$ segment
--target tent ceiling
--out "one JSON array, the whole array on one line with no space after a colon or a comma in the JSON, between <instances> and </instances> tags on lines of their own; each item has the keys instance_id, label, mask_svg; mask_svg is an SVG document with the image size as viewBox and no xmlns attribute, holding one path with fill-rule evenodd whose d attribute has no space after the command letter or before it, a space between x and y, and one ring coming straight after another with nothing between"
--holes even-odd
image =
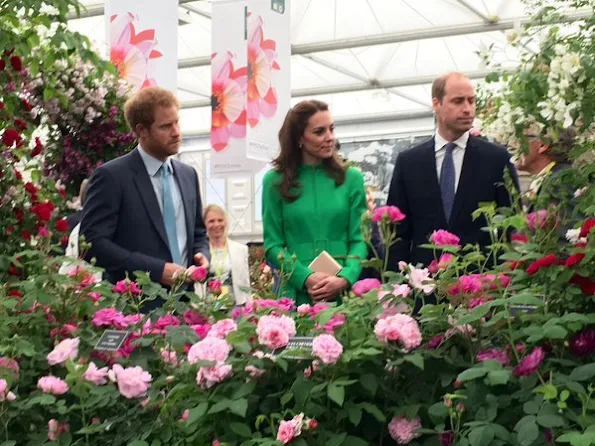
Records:
<instances>
[{"instance_id":1,"label":"tent ceiling","mask_svg":"<svg viewBox=\"0 0 595 446\"><path fill-rule=\"evenodd\" d=\"M367 116L375 114L405 116L410 112L420 115L428 112L430 105L429 87L433 78L442 73L453 70L467 72L474 78L483 78L487 73L477 53L491 45L501 50L499 61L512 69L516 64L516 52L508 46L505 31L524 22L527 15L521 0L348 0L291 0L292 61L291 78L293 101L314 96L330 103L336 118L350 119L360 113ZM210 70L208 63L211 50L211 2L180 0L178 46L178 97L183 102L182 127L190 133L202 133L210 127ZM70 20L69 27L90 37L102 54L107 54L103 4L96 1L82 1L88 7L81 18Z\"/></svg>"}]
</instances>

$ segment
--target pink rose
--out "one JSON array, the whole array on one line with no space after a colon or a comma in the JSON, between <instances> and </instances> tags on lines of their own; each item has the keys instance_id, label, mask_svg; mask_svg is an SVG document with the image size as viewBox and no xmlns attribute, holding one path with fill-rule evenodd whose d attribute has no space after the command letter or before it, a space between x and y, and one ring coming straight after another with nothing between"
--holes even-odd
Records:
<instances>
[{"instance_id":1,"label":"pink rose","mask_svg":"<svg viewBox=\"0 0 595 446\"><path fill-rule=\"evenodd\" d=\"M409 351L421 345L422 340L422 336L417 323L411 316L404 314L395 314L381 319L377 321L374 331L377 338L380 342L386 343L390 341L399 341L405 350Z\"/></svg>"},{"instance_id":2,"label":"pink rose","mask_svg":"<svg viewBox=\"0 0 595 446\"><path fill-rule=\"evenodd\" d=\"M421 435L415 432L415 431L421 428L421 422L419 418L412 419L412 420L402 417L394 417L391 421L388 426L391 438L399 444L408 444L414 439Z\"/></svg>"},{"instance_id":3,"label":"pink rose","mask_svg":"<svg viewBox=\"0 0 595 446\"><path fill-rule=\"evenodd\" d=\"M326 303L318 303L311 307L310 312L312 319L323 311L329 308L329 305Z\"/></svg>"},{"instance_id":4,"label":"pink rose","mask_svg":"<svg viewBox=\"0 0 595 446\"><path fill-rule=\"evenodd\" d=\"M363 279L358 281L353 285L352 290L356 296L360 297L365 294L375 289L379 289L382 285L379 279L372 278L370 279Z\"/></svg>"},{"instance_id":5,"label":"pink rose","mask_svg":"<svg viewBox=\"0 0 595 446\"><path fill-rule=\"evenodd\" d=\"M194 268L191 274L191 280L195 282L199 282L201 283L205 281L208 275L208 269L204 267L200 266L202 267L198 267Z\"/></svg>"},{"instance_id":6,"label":"pink rose","mask_svg":"<svg viewBox=\"0 0 595 446\"><path fill-rule=\"evenodd\" d=\"M0 379L0 403L4 401L12 402L16 399L16 395L8 389L8 384L6 380L2 379Z\"/></svg>"},{"instance_id":7,"label":"pink rose","mask_svg":"<svg viewBox=\"0 0 595 446\"><path fill-rule=\"evenodd\" d=\"M343 353L343 347L332 334L324 334L318 336L313 339L312 350L313 354L322 360L323 363L328 364L335 364Z\"/></svg>"},{"instance_id":8,"label":"pink rose","mask_svg":"<svg viewBox=\"0 0 595 446\"><path fill-rule=\"evenodd\" d=\"M454 234L451 233L445 230L440 229L433 232L430 237L430 240L433 244L441 247L445 246L460 247L459 242L460 242L460 238Z\"/></svg>"},{"instance_id":9,"label":"pink rose","mask_svg":"<svg viewBox=\"0 0 595 446\"><path fill-rule=\"evenodd\" d=\"M166 327L173 326L179 326L180 324L179 319L171 314L166 314L158 319L155 323L151 325L151 329L162 331L160 332L165 332Z\"/></svg>"},{"instance_id":10,"label":"pink rose","mask_svg":"<svg viewBox=\"0 0 595 446\"><path fill-rule=\"evenodd\" d=\"M190 413L189 409L185 409L182 415L178 421L181 422L186 422L189 417Z\"/></svg>"},{"instance_id":11,"label":"pink rose","mask_svg":"<svg viewBox=\"0 0 595 446\"><path fill-rule=\"evenodd\" d=\"M15 379L19 376L20 370L19 365L17 361L11 358L5 357L0 357L0 375L1 375L7 372Z\"/></svg>"},{"instance_id":12,"label":"pink rose","mask_svg":"<svg viewBox=\"0 0 595 446\"><path fill-rule=\"evenodd\" d=\"M200 339L204 339L208 334L211 328L210 324L206 323L202 324L191 325L191 327Z\"/></svg>"},{"instance_id":13,"label":"pink rose","mask_svg":"<svg viewBox=\"0 0 595 446\"><path fill-rule=\"evenodd\" d=\"M294 416L291 420L287 421L281 421L278 431L277 436L277 440L282 442L284 444L291 442L295 438L302 434L301 433L304 422L303 423L304 414L300 413L299 415Z\"/></svg>"},{"instance_id":14,"label":"pink rose","mask_svg":"<svg viewBox=\"0 0 595 446\"><path fill-rule=\"evenodd\" d=\"M204 324L208 322L205 316L195 311L190 310L186 310L184 313L183 317L185 324L190 325Z\"/></svg>"},{"instance_id":15,"label":"pink rose","mask_svg":"<svg viewBox=\"0 0 595 446\"><path fill-rule=\"evenodd\" d=\"M297 307L297 311L298 315L303 316L305 316L309 314L312 307L308 304L303 304Z\"/></svg>"},{"instance_id":16,"label":"pink rose","mask_svg":"<svg viewBox=\"0 0 595 446\"><path fill-rule=\"evenodd\" d=\"M212 336L216 337L220 339L225 339L229 333L237 331L237 325L233 319L224 319L212 325L210 330L207 336Z\"/></svg>"},{"instance_id":17,"label":"pink rose","mask_svg":"<svg viewBox=\"0 0 595 446\"><path fill-rule=\"evenodd\" d=\"M433 260L428 267L429 272L432 274L436 274L437 272L445 270L452 261L454 259L454 255L449 253L444 253L440 256L439 261Z\"/></svg>"},{"instance_id":18,"label":"pink rose","mask_svg":"<svg viewBox=\"0 0 595 446\"><path fill-rule=\"evenodd\" d=\"M286 346L290 338L296 335L295 322L290 317L283 315L279 316L267 315L261 317L258 322L256 331L260 343L272 349L282 348Z\"/></svg>"},{"instance_id":19,"label":"pink rose","mask_svg":"<svg viewBox=\"0 0 595 446\"><path fill-rule=\"evenodd\" d=\"M207 336L206 338L194 344L190 349L188 353L188 359L189 363L194 364L201 360L207 361L222 362L226 361L232 348L225 340L214 337Z\"/></svg>"},{"instance_id":20,"label":"pink rose","mask_svg":"<svg viewBox=\"0 0 595 446\"><path fill-rule=\"evenodd\" d=\"M136 282L131 281L128 279L123 279L125 280L118 281L111 291L121 294L129 293L133 295L137 295L141 294L141 290L137 286Z\"/></svg>"},{"instance_id":21,"label":"pink rose","mask_svg":"<svg viewBox=\"0 0 595 446\"><path fill-rule=\"evenodd\" d=\"M510 359L508 355L505 351L493 348L484 350L477 354L477 361L482 362L490 360L500 362L502 365L507 366L510 364Z\"/></svg>"},{"instance_id":22,"label":"pink rose","mask_svg":"<svg viewBox=\"0 0 595 446\"><path fill-rule=\"evenodd\" d=\"M54 419L50 419L48 423L48 439L51 441L57 441L61 435L62 432L70 432L70 426L66 423L61 423Z\"/></svg>"},{"instance_id":23,"label":"pink rose","mask_svg":"<svg viewBox=\"0 0 595 446\"><path fill-rule=\"evenodd\" d=\"M266 373L266 370L257 367L253 365L247 365L244 370L250 374L250 378L254 379L258 379L259 378Z\"/></svg>"},{"instance_id":24,"label":"pink rose","mask_svg":"<svg viewBox=\"0 0 595 446\"><path fill-rule=\"evenodd\" d=\"M210 280L208 283L208 290L212 293L216 295L217 295L221 294L222 286L222 285L221 281L217 280Z\"/></svg>"},{"instance_id":25,"label":"pink rose","mask_svg":"<svg viewBox=\"0 0 595 446\"><path fill-rule=\"evenodd\" d=\"M409 266L409 271L406 277L407 277L410 286L413 288L423 292L426 294L430 294L435 288L435 282L431 279L429 271L427 268L416 268L410 265Z\"/></svg>"},{"instance_id":26,"label":"pink rose","mask_svg":"<svg viewBox=\"0 0 595 446\"><path fill-rule=\"evenodd\" d=\"M165 348L163 348L160 353L161 357L165 364L169 364L175 366L179 364L179 361L175 350L169 350Z\"/></svg>"},{"instance_id":27,"label":"pink rose","mask_svg":"<svg viewBox=\"0 0 595 446\"><path fill-rule=\"evenodd\" d=\"M317 329L321 329L327 333L333 334L336 328L340 327L344 324L346 320L346 316L340 313L334 315L322 328L319 323L315 324Z\"/></svg>"},{"instance_id":28,"label":"pink rose","mask_svg":"<svg viewBox=\"0 0 595 446\"><path fill-rule=\"evenodd\" d=\"M78 337L73 339L65 339L58 344L47 356L48 363L51 365L61 364L68 359L74 360L78 354L79 339Z\"/></svg>"},{"instance_id":29,"label":"pink rose","mask_svg":"<svg viewBox=\"0 0 595 446\"><path fill-rule=\"evenodd\" d=\"M525 376L529 376L535 373L540 367L546 356L545 351L540 347L535 347L533 352L523 358L519 363L513 370L513 374L518 377Z\"/></svg>"},{"instance_id":30,"label":"pink rose","mask_svg":"<svg viewBox=\"0 0 595 446\"><path fill-rule=\"evenodd\" d=\"M83 376L85 380L92 383L96 385L103 385L107 383L108 375L108 371L107 367L98 368L94 362L90 362L84 375Z\"/></svg>"},{"instance_id":31,"label":"pink rose","mask_svg":"<svg viewBox=\"0 0 595 446\"><path fill-rule=\"evenodd\" d=\"M527 214L526 220L527 218L527 225L529 229L533 231L537 229L543 229L547 227L549 218L548 211L544 209Z\"/></svg>"},{"instance_id":32,"label":"pink rose","mask_svg":"<svg viewBox=\"0 0 595 446\"><path fill-rule=\"evenodd\" d=\"M114 325L123 324L124 315L112 307L110 308L105 308L97 311L94 315L92 320L92 324L97 327L106 326L110 326Z\"/></svg>"},{"instance_id":33,"label":"pink rose","mask_svg":"<svg viewBox=\"0 0 595 446\"><path fill-rule=\"evenodd\" d=\"M65 381L59 378L52 376L46 376L39 379L38 382L37 387L41 389L45 393L50 393L56 395L61 395L67 392L69 388Z\"/></svg>"},{"instance_id":34,"label":"pink rose","mask_svg":"<svg viewBox=\"0 0 595 446\"><path fill-rule=\"evenodd\" d=\"M372 216L372 220L376 223L378 223L384 220L390 222L399 222L405 219L406 215L402 213L398 207L394 206L383 206L376 208Z\"/></svg>"},{"instance_id":35,"label":"pink rose","mask_svg":"<svg viewBox=\"0 0 595 446\"><path fill-rule=\"evenodd\" d=\"M145 396L147 391L151 385L152 377L149 373L144 370L139 366L124 368L120 364L115 364L112 368L118 387L120 394L126 398L131 399Z\"/></svg>"},{"instance_id":36,"label":"pink rose","mask_svg":"<svg viewBox=\"0 0 595 446\"><path fill-rule=\"evenodd\" d=\"M232 366L223 364L218 364L211 367L200 367L197 373L196 378L197 385L204 389L210 388L216 384L221 382L228 377L232 375Z\"/></svg>"}]
</instances>

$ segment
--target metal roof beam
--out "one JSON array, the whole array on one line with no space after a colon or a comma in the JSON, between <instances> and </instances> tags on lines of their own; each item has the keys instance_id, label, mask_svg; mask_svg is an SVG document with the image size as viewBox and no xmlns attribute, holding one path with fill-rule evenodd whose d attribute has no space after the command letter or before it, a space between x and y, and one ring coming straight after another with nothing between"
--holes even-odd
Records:
<instances>
[{"instance_id":1,"label":"metal roof beam","mask_svg":"<svg viewBox=\"0 0 595 446\"><path fill-rule=\"evenodd\" d=\"M487 24L483 23L429 28L393 33L386 33L368 36L292 45L291 49L292 55L299 55L354 48L430 39L507 30L529 23L530 19L526 17L500 21L496 23ZM180 59L177 65L179 69L210 65L210 56ZM570 23L591 17L591 13L587 11L580 11L564 16L559 23Z\"/></svg>"},{"instance_id":2,"label":"metal roof beam","mask_svg":"<svg viewBox=\"0 0 595 446\"><path fill-rule=\"evenodd\" d=\"M81 5L80 11L80 15L77 15L76 10L72 9L70 13L67 15L67 19L70 20L80 19L84 18L100 16L105 14L105 3L98 3L85 6ZM179 0L179 5L196 1L200 0Z\"/></svg>"},{"instance_id":3,"label":"metal roof beam","mask_svg":"<svg viewBox=\"0 0 595 446\"><path fill-rule=\"evenodd\" d=\"M297 97L314 96L339 93L383 89L387 89L412 86L431 84L439 74L427 76L417 76L413 77L379 81L375 80L371 83L361 83L337 85L333 85L295 90L292 91L292 97ZM211 106L210 100L189 101L181 103L181 109ZM482 79L494 71L488 70L477 71L465 73L470 79Z\"/></svg>"},{"instance_id":4,"label":"metal roof beam","mask_svg":"<svg viewBox=\"0 0 595 446\"><path fill-rule=\"evenodd\" d=\"M458 3L467 9L471 12L476 16L480 18L484 23L489 24L497 23L498 21L498 17L494 16L493 17L489 17L487 16L471 5L465 0L456 0L457 2Z\"/></svg>"}]
</instances>

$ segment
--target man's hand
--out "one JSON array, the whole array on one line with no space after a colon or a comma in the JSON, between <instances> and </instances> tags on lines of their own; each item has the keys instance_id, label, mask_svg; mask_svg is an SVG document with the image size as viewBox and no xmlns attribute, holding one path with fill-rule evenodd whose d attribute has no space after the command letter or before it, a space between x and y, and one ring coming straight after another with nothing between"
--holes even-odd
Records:
<instances>
[{"instance_id":1,"label":"man's hand","mask_svg":"<svg viewBox=\"0 0 595 446\"><path fill-rule=\"evenodd\" d=\"M308 289L309 294L312 299L317 302L319 301L332 300L336 299L337 295L349 287L349 283L345 278L334 276L328 276L321 280L312 287Z\"/></svg>"},{"instance_id":2,"label":"man's hand","mask_svg":"<svg viewBox=\"0 0 595 446\"><path fill-rule=\"evenodd\" d=\"M186 269L183 267L174 263L167 262L162 273L161 284L171 287L174 283L179 275L184 273Z\"/></svg>"},{"instance_id":3,"label":"man's hand","mask_svg":"<svg viewBox=\"0 0 595 446\"><path fill-rule=\"evenodd\" d=\"M200 253L198 253L194 255L194 261L197 266L206 268L208 271L210 264L208 259L204 254Z\"/></svg>"}]
</instances>

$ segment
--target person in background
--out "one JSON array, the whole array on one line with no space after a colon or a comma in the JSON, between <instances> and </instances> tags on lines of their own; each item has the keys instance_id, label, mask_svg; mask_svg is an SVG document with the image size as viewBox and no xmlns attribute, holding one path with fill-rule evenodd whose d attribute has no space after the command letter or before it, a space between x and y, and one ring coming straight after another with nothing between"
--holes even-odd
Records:
<instances>
[{"instance_id":1,"label":"person in background","mask_svg":"<svg viewBox=\"0 0 595 446\"><path fill-rule=\"evenodd\" d=\"M125 118L138 139L138 146L129 153L106 163L95 170L91 178L82 218L81 231L91 245L86 259L96 258L97 265L105 269L105 278L114 283L128 276L134 280L134 271L147 271L154 282L169 286L173 285L176 277L194 263L198 266L209 268L209 246L203 220L197 173L193 168L170 158L178 153L182 141L178 117L179 103L172 93L160 87L148 87L140 90L125 104ZM161 306L162 302L154 299L144 310L149 310Z\"/></svg>"},{"instance_id":2,"label":"person in background","mask_svg":"<svg viewBox=\"0 0 595 446\"><path fill-rule=\"evenodd\" d=\"M204 221L209 239L211 258L209 274L211 280L219 281L221 287L220 295L230 294L234 297L236 305L244 305L252 300L250 292L245 290L250 287L249 258L249 251L247 245L233 241L228 236L228 222L227 215L223 208L215 204L205 206L204 215ZM205 286L197 284L195 288L197 294L203 296Z\"/></svg>"},{"instance_id":3,"label":"person in background","mask_svg":"<svg viewBox=\"0 0 595 446\"><path fill-rule=\"evenodd\" d=\"M80 223L82 216L82 210L87 193L89 180L86 177L81 183L79 190L79 195L75 199L73 204L77 210L66 218L68 225L69 230L72 232L76 226Z\"/></svg>"},{"instance_id":4,"label":"person in background","mask_svg":"<svg viewBox=\"0 0 595 446\"><path fill-rule=\"evenodd\" d=\"M360 261L367 257L368 251L362 236L361 218L366 209L366 198L362 173L354 168L345 168L336 150L333 120L326 103L315 100L306 100L295 105L287 114L279 132L280 154L273 162L274 168L266 173L263 180L262 193L264 246L267 260L276 268L289 275L281 295L293 298L297 304L334 300L357 280L361 271ZM332 276L312 270L309 265L323 250L335 258L342 268L337 274Z\"/></svg>"},{"instance_id":5,"label":"person in background","mask_svg":"<svg viewBox=\"0 0 595 446\"><path fill-rule=\"evenodd\" d=\"M491 243L490 235L482 229L487 223L485 218L473 219L472 214L484 202L495 202L497 207L509 207L511 203L510 196L504 184L504 173L507 168L518 190L518 177L506 149L468 134L476 113L475 90L469 78L461 73L449 73L436 78L432 85L432 102L437 124L435 137L418 146L400 153L397 158L386 204L396 206L407 216L398 226L399 239L390 249L389 270L397 271L400 260L415 265L419 263L428 266L433 259L433 251L419 246L428 242L428 238L434 230L445 229L459 237L462 246L470 243L485 247Z\"/></svg>"}]
</instances>

